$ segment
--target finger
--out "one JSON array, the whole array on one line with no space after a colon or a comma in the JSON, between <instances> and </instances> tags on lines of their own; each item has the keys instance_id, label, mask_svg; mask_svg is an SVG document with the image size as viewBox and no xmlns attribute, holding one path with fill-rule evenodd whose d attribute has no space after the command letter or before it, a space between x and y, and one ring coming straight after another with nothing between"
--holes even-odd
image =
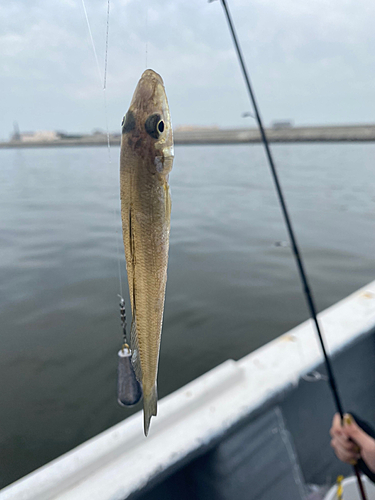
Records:
<instances>
[{"instance_id":1,"label":"finger","mask_svg":"<svg viewBox=\"0 0 375 500\"><path fill-rule=\"evenodd\" d=\"M333 438L333 436L338 434L342 434L342 430L341 419L340 415L337 413L336 413L333 418L332 425L330 430L330 434Z\"/></svg>"},{"instance_id":2,"label":"finger","mask_svg":"<svg viewBox=\"0 0 375 500\"><path fill-rule=\"evenodd\" d=\"M350 451L340 445L342 444L338 442L334 439L331 441L331 445L333 448L337 457L342 461L348 463L352 463L353 461L357 461L360 457L360 455L354 451Z\"/></svg>"},{"instance_id":3,"label":"finger","mask_svg":"<svg viewBox=\"0 0 375 500\"><path fill-rule=\"evenodd\" d=\"M338 430L341 429L342 425L341 424L341 418L339 413L335 413L334 417L333 418L332 426L333 428Z\"/></svg>"},{"instance_id":4,"label":"finger","mask_svg":"<svg viewBox=\"0 0 375 500\"><path fill-rule=\"evenodd\" d=\"M338 429L334 427L331 427L330 432L331 437L337 436L341 436L345 438L345 439L349 439L347 435L342 429L343 428Z\"/></svg>"},{"instance_id":5,"label":"finger","mask_svg":"<svg viewBox=\"0 0 375 500\"><path fill-rule=\"evenodd\" d=\"M360 450L359 449L358 445L351 440L350 440L346 438L338 437L337 439L337 443L338 441L340 447L348 452L354 453L358 454Z\"/></svg>"},{"instance_id":6,"label":"finger","mask_svg":"<svg viewBox=\"0 0 375 500\"><path fill-rule=\"evenodd\" d=\"M331 444L334 448L335 449L339 451L343 454L352 455L358 458L359 454L359 451L357 445L351 441L339 437L339 438L336 437L332 439Z\"/></svg>"},{"instance_id":7,"label":"finger","mask_svg":"<svg viewBox=\"0 0 375 500\"><path fill-rule=\"evenodd\" d=\"M342 433L336 433L332 436L335 440L340 446L348 451L352 451L358 453L359 453L360 450L357 444L351 439L344 434Z\"/></svg>"}]
</instances>

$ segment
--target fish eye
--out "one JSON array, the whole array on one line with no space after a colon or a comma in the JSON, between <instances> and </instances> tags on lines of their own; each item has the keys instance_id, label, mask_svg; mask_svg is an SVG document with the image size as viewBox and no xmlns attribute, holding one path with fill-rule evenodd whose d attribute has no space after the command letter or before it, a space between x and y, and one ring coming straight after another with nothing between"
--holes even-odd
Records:
<instances>
[{"instance_id":1,"label":"fish eye","mask_svg":"<svg viewBox=\"0 0 375 500\"><path fill-rule=\"evenodd\" d=\"M160 120L157 126L159 132L162 133L164 130L164 121L162 120Z\"/></svg>"},{"instance_id":2,"label":"fish eye","mask_svg":"<svg viewBox=\"0 0 375 500\"><path fill-rule=\"evenodd\" d=\"M160 114L155 113L151 115L146 119L145 124L145 129L148 134L155 139L158 139L160 135L164 130L164 122Z\"/></svg>"}]
</instances>

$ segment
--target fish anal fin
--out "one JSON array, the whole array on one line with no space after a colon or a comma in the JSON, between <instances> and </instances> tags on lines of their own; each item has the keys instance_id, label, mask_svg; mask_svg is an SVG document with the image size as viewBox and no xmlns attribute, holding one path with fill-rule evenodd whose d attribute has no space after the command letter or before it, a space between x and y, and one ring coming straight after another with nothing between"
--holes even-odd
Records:
<instances>
[{"instance_id":1,"label":"fish anal fin","mask_svg":"<svg viewBox=\"0 0 375 500\"><path fill-rule=\"evenodd\" d=\"M137 379L141 384L142 380L142 372L140 360L139 346L138 339L137 330L136 317L134 309L133 310L133 317L131 325L130 338L130 345L132 353L132 365Z\"/></svg>"}]
</instances>

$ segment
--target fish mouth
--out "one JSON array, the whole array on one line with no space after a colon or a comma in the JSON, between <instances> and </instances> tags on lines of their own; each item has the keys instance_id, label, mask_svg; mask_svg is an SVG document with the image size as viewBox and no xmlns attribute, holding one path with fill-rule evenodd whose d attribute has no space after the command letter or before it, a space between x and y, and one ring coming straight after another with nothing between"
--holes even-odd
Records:
<instances>
[{"instance_id":1,"label":"fish mouth","mask_svg":"<svg viewBox=\"0 0 375 500\"><path fill-rule=\"evenodd\" d=\"M142 96L144 100L148 100L153 98L157 94L164 93L164 83L160 75L151 69L145 70L140 79L137 86L136 93L144 94Z\"/></svg>"},{"instance_id":2,"label":"fish mouth","mask_svg":"<svg viewBox=\"0 0 375 500\"><path fill-rule=\"evenodd\" d=\"M152 69L146 69L141 76L140 80L156 80L156 81L164 86L164 83L162 77Z\"/></svg>"}]
</instances>

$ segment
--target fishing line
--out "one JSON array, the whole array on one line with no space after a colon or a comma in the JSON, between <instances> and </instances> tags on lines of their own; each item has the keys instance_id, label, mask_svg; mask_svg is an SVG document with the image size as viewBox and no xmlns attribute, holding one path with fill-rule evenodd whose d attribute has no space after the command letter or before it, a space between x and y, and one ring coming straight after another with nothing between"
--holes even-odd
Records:
<instances>
[{"instance_id":1,"label":"fishing line","mask_svg":"<svg viewBox=\"0 0 375 500\"><path fill-rule=\"evenodd\" d=\"M107 93L106 94L107 86L108 54L109 42L110 9L110 0L108 0L107 5L106 35L105 52L104 78L102 78L98 57L92 33L91 27L84 0L82 0L82 4L89 34L97 68L100 83L100 87L103 91L103 97L105 116L107 140L108 162L108 167L110 171L112 163L111 156L110 138L108 120ZM119 282L120 296L122 299L123 292L120 257L119 240L118 228L116 231L116 242L117 258ZM115 227L117 226L116 210L113 206L113 212Z\"/></svg>"},{"instance_id":2,"label":"fishing line","mask_svg":"<svg viewBox=\"0 0 375 500\"><path fill-rule=\"evenodd\" d=\"M112 162L111 157L111 153L110 138L108 120L107 91L107 78L108 58L109 36L110 0L108 0L107 7L106 39L105 52L105 65L104 72L103 91L104 95L105 117L106 123L107 141L108 161L108 165L110 171L111 169ZM116 243L117 261L119 281L120 293L120 305L121 317L125 316L125 302L123 298L123 291L121 269L120 253L119 238L119 229L115 229L116 237ZM113 207L113 212L115 228L117 226L117 222L116 213L115 207ZM124 338L126 338L126 320L122 325L124 334ZM122 308L124 312L122 314Z\"/></svg>"},{"instance_id":3,"label":"fishing line","mask_svg":"<svg viewBox=\"0 0 375 500\"><path fill-rule=\"evenodd\" d=\"M292 225L280 183L269 145L260 115L255 97L244 61L235 30L227 5L226 0L221 0L224 11L232 37L243 74L250 99L253 107L268 161L274 182L289 236L302 285L309 311L314 323L324 357L329 383L334 401L338 412L343 420L344 412L330 360L327 353L320 326L317 317L317 312L309 283ZM353 465L354 471L357 477L359 489L363 500L367 500L360 476L358 465Z\"/></svg>"},{"instance_id":4,"label":"fishing line","mask_svg":"<svg viewBox=\"0 0 375 500\"><path fill-rule=\"evenodd\" d=\"M123 297L122 280L121 273L118 229L116 229L116 241L118 269L120 292L118 296L120 300L119 306L120 310L121 324L123 340L121 349L118 352L118 357L117 398L119 403L124 406L131 406L137 403L142 396L142 389L134 374L131 361L132 353L127 343L125 301ZM107 81L108 57L110 0L107 3L107 13L106 34L105 55L104 78L102 85L102 79L96 50L84 0L82 0L83 7L98 71L100 81L100 85L103 90L103 98L104 104L107 135L108 167L109 171L111 170L111 155L108 119L107 96L106 97ZM113 213L115 228L117 225L116 210L113 205Z\"/></svg>"},{"instance_id":5,"label":"fishing line","mask_svg":"<svg viewBox=\"0 0 375 500\"><path fill-rule=\"evenodd\" d=\"M110 4L110 0L108 0L107 9L107 16L106 35L106 43L105 56L105 60L104 77L103 90L106 90L107 67L108 57L108 51L109 31L109 24Z\"/></svg>"},{"instance_id":6,"label":"fishing line","mask_svg":"<svg viewBox=\"0 0 375 500\"><path fill-rule=\"evenodd\" d=\"M107 146L109 162L109 166L111 166L111 158L110 141L108 121L107 95L106 89L107 85L107 79L108 53L109 31L109 24L110 4L110 0L108 0L107 9L106 37L105 52L104 80L103 83L104 100L105 112L106 127L107 137ZM121 282L121 276L120 279Z\"/></svg>"},{"instance_id":7,"label":"fishing line","mask_svg":"<svg viewBox=\"0 0 375 500\"><path fill-rule=\"evenodd\" d=\"M117 387L117 399L120 405L125 406L132 406L139 402L142 396L142 389L141 385L137 379L132 364L133 354L127 343L125 301L123 297L122 279L121 274L120 257L118 228L116 234L117 259L120 290L119 300L122 333L123 337L122 347L118 352ZM103 87L103 95L107 133L108 166L109 172L111 168L111 157L110 140L108 122L108 115L106 91L107 85L108 52L109 40L109 26L110 0L108 0L107 5L106 42L105 53L105 61ZM101 87L102 81L99 64L91 29L84 1L82 0L84 10L91 41L97 65ZM115 227L117 226L116 210L113 206L113 212Z\"/></svg>"},{"instance_id":8,"label":"fishing line","mask_svg":"<svg viewBox=\"0 0 375 500\"><path fill-rule=\"evenodd\" d=\"M100 67L96 50L93 38L90 24L85 4L84 0L81 0L86 20L90 38L96 63L99 79L102 83L102 79Z\"/></svg>"},{"instance_id":9,"label":"fishing line","mask_svg":"<svg viewBox=\"0 0 375 500\"><path fill-rule=\"evenodd\" d=\"M146 41L145 52L145 56L146 70L148 67L148 7L146 7L146 35L145 37Z\"/></svg>"},{"instance_id":10,"label":"fishing line","mask_svg":"<svg viewBox=\"0 0 375 500\"><path fill-rule=\"evenodd\" d=\"M105 50L105 60L104 75L103 88L105 108L106 129L107 133L107 139L108 161L109 170L111 170L112 161L111 158L111 150L109 129L108 120L107 92L107 79L108 57L109 40L110 12L110 0L108 0L107 5L106 39ZM115 230L116 234L116 244L117 260L119 281L120 293L120 311L123 305L125 315L125 302L123 298L123 291L121 269L120 251L119 238L119 230L118 228ZM115 207L113 207L113 211L115 227L117 226L117 220ZM126 321L123 330L126 332Z\"/></svg>"}]
</instances>

